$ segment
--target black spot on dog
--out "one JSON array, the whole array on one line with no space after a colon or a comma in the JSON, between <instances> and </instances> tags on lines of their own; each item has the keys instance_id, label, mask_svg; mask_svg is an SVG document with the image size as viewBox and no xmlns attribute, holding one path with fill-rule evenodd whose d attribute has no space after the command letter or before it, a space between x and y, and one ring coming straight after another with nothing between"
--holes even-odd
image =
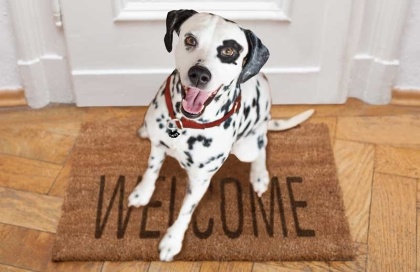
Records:
<instances>
[{"instance_id":1,"label":"black spot on dog","mask_svg":"<svg viewBox=\"0 0 420 272\"><path fill-rule=\"evenodd\" d=\"M191 214L194 210L197 204L193 204L191 207L191 209L189 213Z\"/></svg>"},{"instance_id":2,"label":"black spot on dog","mask_svg":"<svg viewBox=\"0 0 420 272\"><path fill-rule=\"evenodd\" d=\"M188 162L187 166L189 163L189 166L193 164L194 164L194 163L191 153L187 151L184 151L184 153L187 157L187 164Z\"/></svg>"},{"instance_id":3,"label":"black spot on dog","mask_svg":"<svg viewBox=\"0 0 420 272\"><path fill-rule=\"evenodd\" d=\"M232 100L228 99L228 100L220 109L223 113L225 115L229 112L232 104Z\"/></svg>"},{"instance_id":4,"label":"black spot on dog","mask_svg":"<svg viewBox=\"0 0 420 272\"><path fill-rule=\"evenodd\" d=\"M217 171L219 167L215 167L215 168L208 171L209 173Z\"/></svg>"},{"instance_id":5,"label":"black spot on dog","mask_svg":"<svg viewBox=\"0 0 420 272\"><path fill-rule=\"evenodd\" d=\"M176 87L176 91L179 95L181 92L182 86L180 81L179 80L175 86Z\"/></svg>"},{"instance_id":6,"label":"black spot on dog","mask_svg":"<svg viewBox=\"0 0 420 272\"><path fill-rule=\"evenodd\" d=\"M211 138L207 138L202 135L198 135L197 137L191 136L187 141L189 149L192 150L194 147L194 145L197 141L202 143L204 147L210 147L211 143L212 143L212 139Z\"/></svg>"},{"instance_id":7,"label":"black spot on dog","mask_svg":"<svg viewBox=\"0 0 420 272\"><path fill-rule=\"evenodd\" d=\"M208 138L204 138L203 136L203 146L208 147L210 147L212 140L213 139Z\"/></svg>"},{"instance_id":8,"label":"black spot on dog","mask_svg":"<svg viewBox=\"0 0 420 272\"><path fill-rule=\"evenodd\" d=\"M256 119L254 124L258 124L257 123L260 119L260 101L259 103L260 97L260 91L258 87L256 89L257 96L256 97Z\"/></svg>"},{"instance_id":9,"label":"black spot on dog","mask_svg":"<svg viewBox=\"0 0 420 272\"><path fill-rule=\"evenodd\" d=\"M224 129L230 128L229 127L232 121L232 117L229 118L225 121L223 125Z\"/></svg>"},{"instance_id":10,"label":"black spot on dog","mask_svg":"<svg viewBox=\"0 0 420 272\"><path fill-rule=\"evenodd\" d=\"M178 113L182 112L181 111L181 102L177 102L175 106L175 111Z\"/></svg>"},{"instance_id":11,"label":"black spot on dog","mask_svg":"<svg viewBox=\"0 0 420 272\"><path fill-rule=\"evenodd\" d=\"M250 106L245 106L243 111L245 119L248 118L249 113L251 108Z\"/></svg>"},{"instance_id":12,"label":"black spot on dog","mask_svg":"<svg viewBox=\"0 0 420 272\"><path fill-rule=\"evenodd\" d=\"M160 144L169 149L169 147L165 142L161 141L160 140Z\"/></svg>"},{"instance_id":13,"label":"black spot on dog","mask_svg":"<svg viewBox=\"0 0 420 272\"><path fill-rule=\"evenodd\" d=\"M218 52L217 56L222 63L234 64L237 65L236 61L239 57L239 56L243 49L243 47L238 43L234 40L224 40L222 45L217 48L217 52Z\"/></svg>"},{"instance_id":14,"label":"black spot on dog","mask_svg":"<svg viewBox=\"0 0 420 272\"><path fill-rule=\"evenodd\" d=\"M190 137L187 141L188 145L190 150L192 150L194 145L197 140L197 138L195 137Z\"/></svg>"},{"instance_id":15,"label":"black spot on dog","mask_svg":"<svg viewBox=\"0 0 420 272\"><path fill-rule=\"evenodd\" d=\"M156 97L152 100L152 103L155 107L156 110L158 107L158 103Z\"/></svg>"},{"instance_id":16,"label":"black spot on dog","mask_svg":"<svg viewBox=\"0 0 420 272\"><path fill-rule=\"evenodd\" d=\"M159 128L162 129L165 127L162 123L159 123Z\"/></svg>"},{"instance_id":17,"label":"black spot on dog","mask_svg":"<svg viewBox=\"0 0 420 272\"><path fill-rule=\"evenodd\" d=\"M258 137L257 140L258 148L261 149L263 148L265 143L264 138L264 136L262 135Z\"/></svg>"},{"instance_id":18,"label":"black spot on dog","mask_svg":"<svg viewBox=\"0 0 420 272\"><path fill-rule=\"evenodd\" d=\"M251 124L251 121L249 121L243 130L238 134L238 138L241 138L247 131Z\"/></svg>"}]
</instances>

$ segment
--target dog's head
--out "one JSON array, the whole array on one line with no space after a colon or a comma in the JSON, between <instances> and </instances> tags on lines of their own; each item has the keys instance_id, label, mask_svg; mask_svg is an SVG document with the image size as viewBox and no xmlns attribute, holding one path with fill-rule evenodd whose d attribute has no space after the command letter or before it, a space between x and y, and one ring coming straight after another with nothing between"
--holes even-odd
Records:
<instances>
[{"instance_id":1,"label":"dog's head","mask_svg":"<svg viewBox=\"0 0 420 272\"><path fill-rule=\"evenodd\" d=\"M243 29L233 22L209 13L198 13L193 10L175 10L168 13L166 21L167 30L164 40L167 51L172 52L172 39L174 30L179 36L179 41L175 49L175 57L176 67L179 72L183 89L182 112L187 118L197 118L202 114L206 106L211 103L215 95L223 90L222 86L227 86L236 80L238 84L245 82L258 73L269 57L269 51L255 34L249 30Z\"/></svg>"}]
</instances>

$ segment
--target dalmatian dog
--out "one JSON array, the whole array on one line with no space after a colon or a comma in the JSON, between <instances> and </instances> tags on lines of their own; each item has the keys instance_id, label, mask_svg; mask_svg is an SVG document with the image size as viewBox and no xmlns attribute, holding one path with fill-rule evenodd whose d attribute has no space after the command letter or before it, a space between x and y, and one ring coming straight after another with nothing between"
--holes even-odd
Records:
<instances>
[{"instance_id":1,"label":"dalmatian dog","mask_svg":"<svg viewBox=\"0 0 420 272\"><path fill-rule=\"evenodd\" d=\"M267 130L283 130L291 128L303 122L312 115L313 109L286 120L271 120L270 115L271 103L269 85L265 76L259 71L269 58L269 51L252 31L239 27L236 23L213 14L197 12L193 10L177 10L168 12L166 23L167 30L164 40L167 51L172 52L173 34L174 30L180 37L175 49L176 69L163 84L148 108L143 125L139 130L139 136L151 140L151 151L148 160L148 166L141 181L129 196L129 206L141 207L148 204L154 191L159 172L166 155L174 157L186 171L189 179L186 194L178 217L159 243L159 256L161 261L170 261L181 251L184 235L189 225L193 212L208 188L212 177L219 169L230 154L234 154L242 161L251 163L250 181L254 190L259 197L266 191L269 183L269 176L266 165Z\"/></svg>"}]
</instances>

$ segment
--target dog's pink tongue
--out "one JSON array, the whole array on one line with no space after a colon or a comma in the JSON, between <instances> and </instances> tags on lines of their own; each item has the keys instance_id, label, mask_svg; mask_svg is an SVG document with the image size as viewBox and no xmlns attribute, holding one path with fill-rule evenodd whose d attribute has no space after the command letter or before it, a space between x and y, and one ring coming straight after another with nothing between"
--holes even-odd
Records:
<instances>
[{"instance_id":1,"label":"dog's pink tongue","mask_svg":"<svg viewBox=\"0 0 420 272\"><path fill-rule=\"evenodd\" d=\"M189 87L188 92L187 92L185 97L182 102L183 109L190 113L195 114L200 113L204 106L204 104L208 98L210 96L211 92L207 92L195 87Z\"/></svg>"}]
</instances>

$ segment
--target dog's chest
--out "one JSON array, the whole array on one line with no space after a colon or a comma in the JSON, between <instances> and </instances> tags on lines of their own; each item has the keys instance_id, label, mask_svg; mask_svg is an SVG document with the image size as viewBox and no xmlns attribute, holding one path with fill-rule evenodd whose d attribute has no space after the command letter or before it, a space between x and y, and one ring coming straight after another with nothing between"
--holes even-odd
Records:
<instances>
[{"instance_id":1,"label":"dog's chest","mask_svg":"<svg viewBox=\"0 0 420 272\"><path fill-rule=\"evenodd\" d=\"M235 136L238 122L236 122L237 114L232 115L231 117L220 125L215 127L203 129L196 129L186 128L177 130L179 133L178 137L172 138L169 134L168 123L171 119L164 100L157 96L157 108L152 103L149 108L145 118L150 139L152 144L165 149L167 154L177 159L184 168L193 166L197 168L209 171L217 165L222 164L229 154L235 140Z\"/></svg>"}]
</instances>

